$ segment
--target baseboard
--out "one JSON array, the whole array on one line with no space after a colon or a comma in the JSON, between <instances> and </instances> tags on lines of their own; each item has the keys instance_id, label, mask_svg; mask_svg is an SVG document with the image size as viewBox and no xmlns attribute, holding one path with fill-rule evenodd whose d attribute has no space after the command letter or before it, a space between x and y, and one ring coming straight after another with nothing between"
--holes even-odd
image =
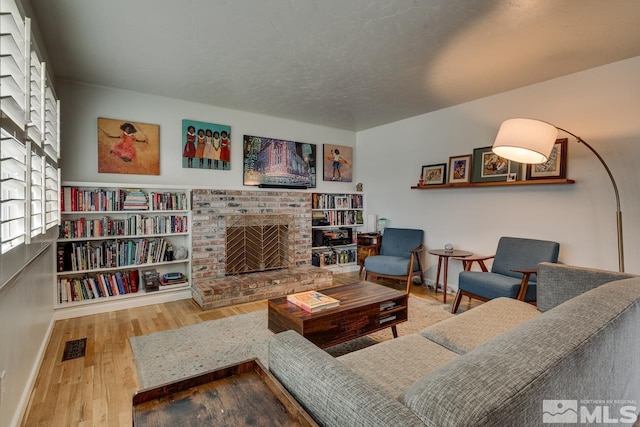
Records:
<instances>
[{"instance_id":1,"label":"baseboard","mask_svg":"<svg viewBox=\"0 0 640 427\"><path fill-rule=\"evenodd\" d=\"M59 320L84 316L150 305L192 298L191 288L181 289L170 292L162 292L141 294L141 298L127 298L102 301L100 303L66 307L62 309L57 309L54 314L54 320Z\"/></svg>"}]
</instances>

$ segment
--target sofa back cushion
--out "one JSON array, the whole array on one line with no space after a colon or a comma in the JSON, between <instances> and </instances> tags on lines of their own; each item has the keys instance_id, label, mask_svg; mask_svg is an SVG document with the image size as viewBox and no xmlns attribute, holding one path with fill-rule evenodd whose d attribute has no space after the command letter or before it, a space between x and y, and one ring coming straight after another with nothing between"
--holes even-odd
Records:
<instances>
[{"instance_id":1,"label":"sofa back cushion","mask_svg":"<svg viewBox=\"0 0 640 427\"><path fill-rule=\"evenodd\" d=\"M618 280L635 277L638 277L632 274L559 264L549 263L541 263L538 265L537 304L538 309L542 312L549 310L577 296L603 284Z\"/></svg>"},{"instance_id":2,"label":"sofa back cushion","mask_svg":"<svg viewBox=\"0 0 640 427\"><path fill-rule=\"evenodd\" d=\"M421 378L406 391L401 400L429 426L503 425L538 426L543 424L543 401L547 399L578 400L634 400L640 403L640 342L638 328L640 321L640 277L605 284L568 301L530 321L516 327L438 370Z\"/></svg>"},{"instance_id":3,"label":"sofa back cushion","mask_svg":"<svg viewBox=\"0 0 640 427\"><path fill-rule=\"evenodd\" d=\"M420 246L423 242L424 234L423 230L417 229L395 228L385 228L383 236L380 251L380 255L401 257L406 258L410 258L411 254L410 250ZM402 274L406 274L405 270Z\"/></svg>"}]
</instances>

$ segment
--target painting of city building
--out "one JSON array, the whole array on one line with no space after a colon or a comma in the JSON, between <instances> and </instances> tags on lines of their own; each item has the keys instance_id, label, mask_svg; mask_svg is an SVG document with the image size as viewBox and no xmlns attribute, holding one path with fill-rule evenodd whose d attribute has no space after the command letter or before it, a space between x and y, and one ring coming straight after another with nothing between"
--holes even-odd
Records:
<instances>
[{"instance_id":1,"label":"painting of city building","mask_svg":"<svg viewBox=\"0 0 640 427\"><path fill-rule=\"evenodd\" d=\"M316 145L312 144L248 135L244 135L243 184L249 186L264 186L312 188L316 188Z\"/></svg>"}]
</instances>

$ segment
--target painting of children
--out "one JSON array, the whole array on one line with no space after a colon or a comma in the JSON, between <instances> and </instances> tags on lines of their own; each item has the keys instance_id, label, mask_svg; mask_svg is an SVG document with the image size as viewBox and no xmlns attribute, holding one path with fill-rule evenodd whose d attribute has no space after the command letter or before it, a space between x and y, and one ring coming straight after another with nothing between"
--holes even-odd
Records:
<instances>
[{"instance_id":1,"label":"painting of children","mask_svg":"<svg viewBox=\"0 0 640 427\"><path fill-rule=\"evenodd\" d=\"M183 168L205 169L216 170L230 170L231 153L230 148L231 144L230 133L230 126L183 119L182 122L182 164Z\"/></svg>"},{"instance_id":2,"label":"painting of children","mask_svg":"<svg viewBox=\"0 0 640 427\"><path fill-rule=\"evenodd\" d=\"M159 125L144 123L128 120L122 120L103 118L98 118L97 128L98 142L98 173L136 174L159 175Z\"/></svg>"}]
</instances>

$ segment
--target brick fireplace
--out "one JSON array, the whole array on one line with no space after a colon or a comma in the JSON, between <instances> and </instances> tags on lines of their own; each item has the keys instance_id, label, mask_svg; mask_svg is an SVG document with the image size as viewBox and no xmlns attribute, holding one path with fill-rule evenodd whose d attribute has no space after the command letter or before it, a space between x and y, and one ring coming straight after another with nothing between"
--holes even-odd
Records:
<instances>
[{"instance_id":1,"label":"brick fireplace","mask_svg":"<svg viewBox=\"0 0 640 427\"><path fill-rule=\"evenodd\" d=\"M193 189L192 228L192 291L193 297L203 309L207 309L280 296L295 292L332 286L332 272L311 265L311 193L287 191L264 191ZM280 214L290 216L293 225L289 239L293 244L289 255L291 268L271 271L232 275L226 275L226 219L236 215L260 215L262 214Z\"/></svg>"}]
</instances>

